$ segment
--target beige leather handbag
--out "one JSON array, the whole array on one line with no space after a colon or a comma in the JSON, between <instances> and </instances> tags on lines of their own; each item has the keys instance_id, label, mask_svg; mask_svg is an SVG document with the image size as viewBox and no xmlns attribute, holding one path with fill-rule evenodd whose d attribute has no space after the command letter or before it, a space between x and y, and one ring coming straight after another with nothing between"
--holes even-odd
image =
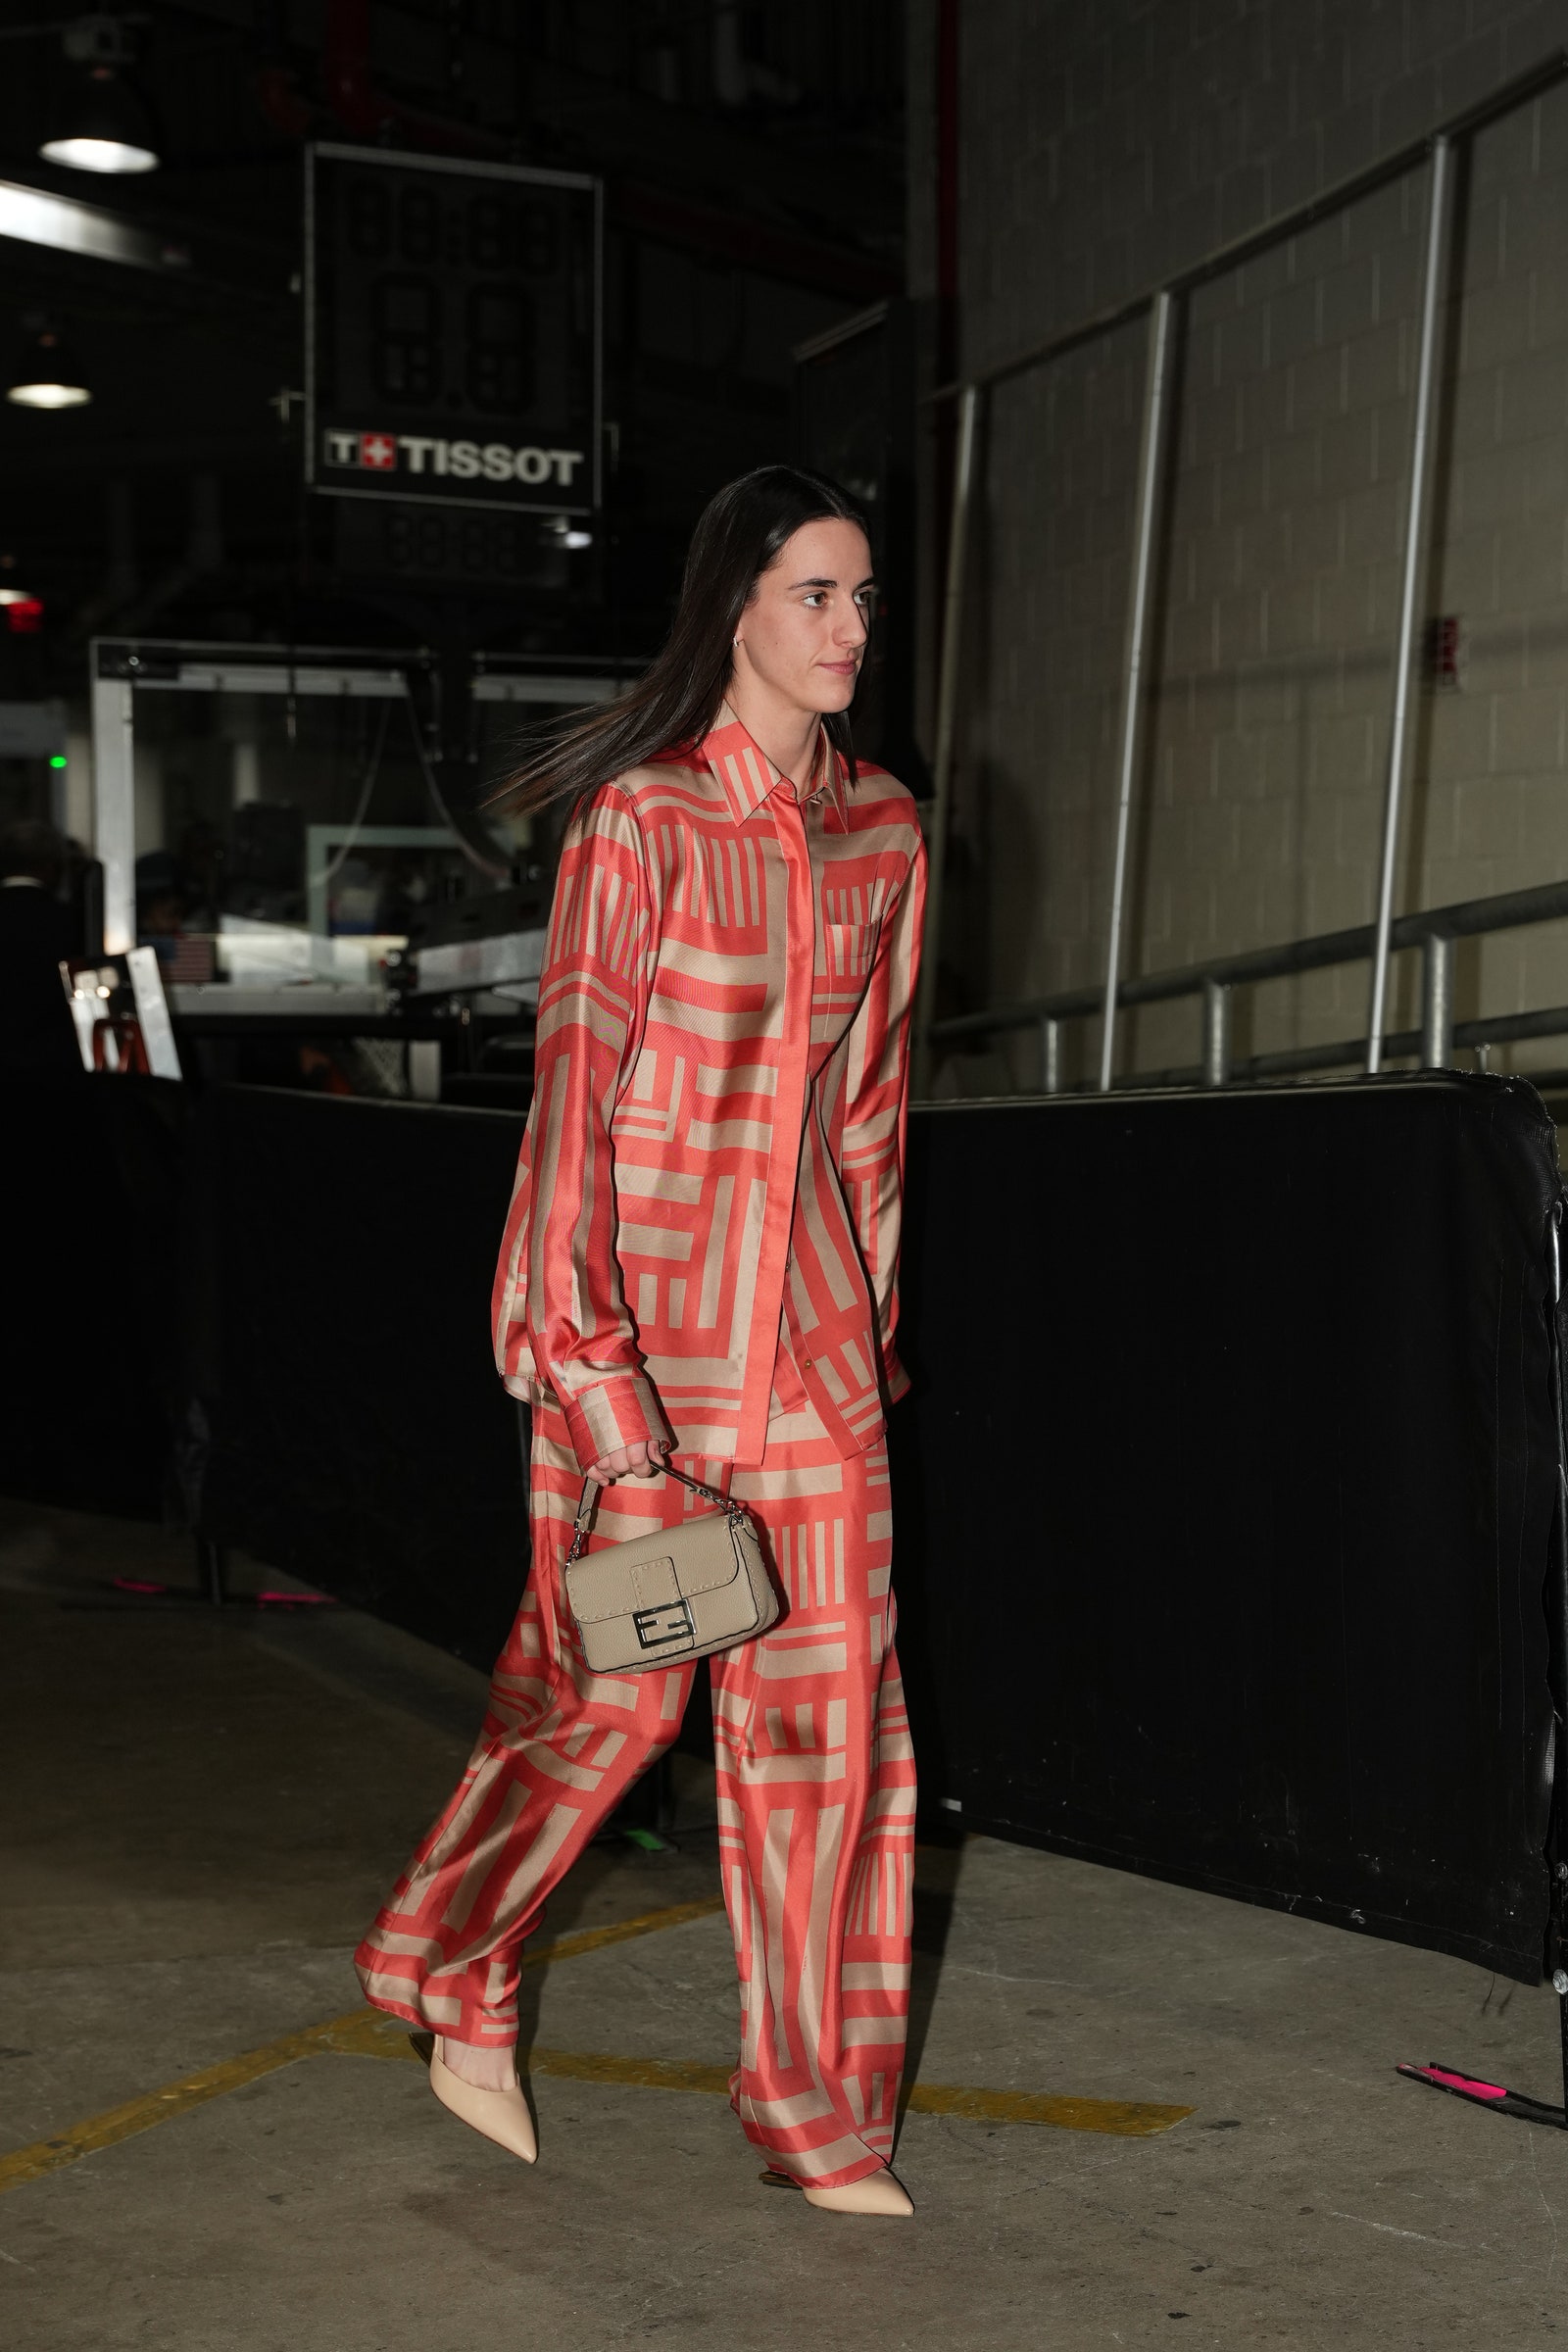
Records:
<instances>
[{"instance_id":1,"label":"beige leather handbag","mask_svg":"<svg viewBox=\"0 0 1568 2352\"><path fill-rule=\"evenodd\" d=\"M665 1462L664 1473L718 1504L719 1509L629 1542L583 1554L599 1493L597 1482L585 1480L563 1571L567 1602L578 1627L587 1663L592 1673L624 1674L683 1663L737 1644L768 1630L780 1612L751 1519L741 1506Z\"/></svg>"}]
</instances>

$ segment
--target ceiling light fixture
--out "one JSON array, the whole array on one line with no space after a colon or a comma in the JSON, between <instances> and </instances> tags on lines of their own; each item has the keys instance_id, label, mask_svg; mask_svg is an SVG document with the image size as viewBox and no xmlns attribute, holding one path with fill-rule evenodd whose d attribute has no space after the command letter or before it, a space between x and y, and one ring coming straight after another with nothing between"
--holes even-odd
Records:
<instances>
[{"instance_id":1,"label":"ceiling light fixture","mask_svg":"<svg viewBox=\"0 0 1568 2352\"><path fill-rule=\"evenodd\" d=\"M74 170L111 174L144 173L158 168L160 160L145 108L135 92L108 68L93 69L73 97L53 134L42 143L39 152L44 160Z\"/></svg>"},{"instance_id":2,"label":"ceiling light fixture","mask_svg":"<svg viewBox=\"0 0 1568 2352\"><path fill-rule=\"evenodd\" d=\"M73 170L111 174L142 173L158 169L160 158L148 109L133 84L122 77L122 69L134 62L130 28L120 19L91 14L66 26L63 47L73 69L72 82L39 152L45 160Z\"/></svg>"},{"instance_id":3,"label":"ceiling light fixture","mask_svg":"<svg viewBox=\"0 0 1568 2352\"><path fill-rule=\"evenodd\" d=\"M13 405L48 412L85 406L93 397L78 360L52 325L33 318L24 321L23 339L7 377L6 400Z\"/></svg>"}]
</instances>

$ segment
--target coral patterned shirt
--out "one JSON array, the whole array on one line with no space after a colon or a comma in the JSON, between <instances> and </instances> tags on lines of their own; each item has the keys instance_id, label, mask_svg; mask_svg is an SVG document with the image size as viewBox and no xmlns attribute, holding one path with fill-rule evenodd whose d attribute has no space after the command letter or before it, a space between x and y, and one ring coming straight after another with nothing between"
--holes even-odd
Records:
<instances>
[{"instance_id":1,"label":"coral patterned shirt","mask_svg":"<svg viewBox=\"0 0 1568 2352\"><path fill-rule=\"evenodd\" d=\"M596 790L566 834L539 990L534 1095L495 1282L497 1364L511 1392L532 1401L559 1398L581 1465L642 1439L671 1436L679 1451L755 1466L761 1459L771 1393L804 1386L847 1458L877 1441L888 1401L907 1386L894 1353L909 1037L923 908L924 853L910 794L884 771L862 766L855 783L824 736L805 791L780 774L725 707L701 745L664 756Z\"/></svg>"}]
</instances>

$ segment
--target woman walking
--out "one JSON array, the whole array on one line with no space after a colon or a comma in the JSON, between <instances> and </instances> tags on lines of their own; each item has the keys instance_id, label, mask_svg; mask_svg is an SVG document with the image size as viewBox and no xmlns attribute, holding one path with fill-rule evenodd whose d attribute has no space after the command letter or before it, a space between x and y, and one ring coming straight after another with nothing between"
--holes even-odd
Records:
<instances>
[{"instance_id":1,"label":"woman walking","mask_svg":"<svg viewBox=\"0 0 1568 2352\"><path fill-rule=\"evenodd\" d=\"M436 2034L431 2085L459 2117L532 2162L534 2130L515 2073L519 1955L549 1893L639 1775L676 1737L692 1668L591 1675L564 1595L561 1569L584 1474L601 1484L592 1548L679 1525L694 1499L663 1460L721 1490L751 1513L784 1607L770 1632L711 1658L721 1873L742 1992L742 2042L731 2101L749 2139L818 2206L907 2215L910 2202L889 2170L907 2014L914 1770L895 1654L885 1407L906 1385L894 1353L909 1022L918 960L924 859L910 795L883 771L856 765L847 716L864 653L874 588L860 511L835 484L791 466L765 466L719 491L698 522L670 640L640 684L516 778L518 807L573 795L540 985L534 1096L495 1287L497 1361L509 1389L533 1406L529 1590L496 1668L482 1736L462 1783L356 1956L368 1998Z\"/></svg>"}]
</instances>

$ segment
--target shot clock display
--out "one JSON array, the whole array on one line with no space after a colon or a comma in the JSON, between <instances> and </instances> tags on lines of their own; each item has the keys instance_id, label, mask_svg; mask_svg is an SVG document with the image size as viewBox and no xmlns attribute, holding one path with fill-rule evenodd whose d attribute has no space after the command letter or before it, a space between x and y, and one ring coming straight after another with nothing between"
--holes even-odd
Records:
<instances>
[{"instance_id":1,"label":"shot clock display","mask_svg":"<svg viewBox=\"0 0 1568 2352\"><path fill-rule=\"evenodd\" d=\"M566 514L590 512L599 504L600 184L586 177L320 143L307 151L306 256L306 478L318 493L421 505Z\"/></svg>"}]
</instances>

